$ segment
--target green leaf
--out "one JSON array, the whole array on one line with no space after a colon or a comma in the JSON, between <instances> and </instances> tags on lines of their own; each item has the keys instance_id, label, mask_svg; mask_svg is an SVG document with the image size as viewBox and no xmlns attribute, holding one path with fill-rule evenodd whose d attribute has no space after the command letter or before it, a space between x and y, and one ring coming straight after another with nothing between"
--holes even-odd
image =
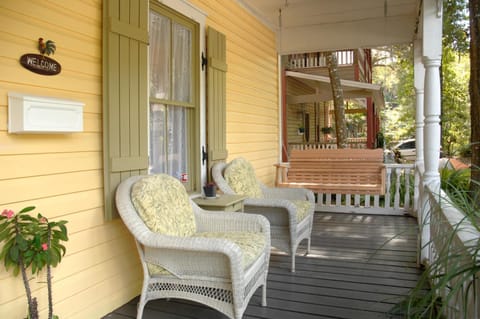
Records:
<instances>
[{"instance_id":1,"label":"green leaf","mask_svg":"<svg viewBox=\"0 0 480 319\"><path fill-rule=\"evenodd\" d=\"M52 253L50 255L50 264L54 267L58 266L57 265L60 261L60 257L57 251L52 251Z\"/></svg>"},{"instance_id":2,"label":"green leaf","mask_svg":"<svg viewBox=\"0 0 480 319\"><path fill-rule=\"evenodd\" d=\"M6 229L10 224L11 223L5 222L1 223L0 224L0 233Z\"/></svg>"},{"instance_id":3,"label":"green leaf","mask_svg":"<svg viewBox=\"0 0 480 319\"><path fill-rule=\"evenodd\" d=\"M60 230L62 231L55 230L52 232L52 236L55 238L57 238L64 241L68 241L68 238L66 228L62 227L64 228Z\"/></svg>"},{"instance_id":4,"label":"green leaf","mask_svg":"<svg viewBox=\"0 0 480 319\"><path fill-rule=\"evenodd\" d=\"M58 244L60 245L55 246L60 249L61 249L62 253L61 255L64 256L66 253L66 247L62 245Z\"/></svg>"},{"instance_id":5,"label":"green leaf","mask_svg":"<svg viewBox=\"0 0 480 319\"><path fill-rule=\"evenodd\" d=\"M2 231L0 231L0 242L1 242L10 237L11 237L14 230L13 229L9 229L7 228Z\"/></svg>"},{"instance_id":6,"label":"green leaf","mask_svg":"<svg viewBox=\"0 0 480 319\"><path fill-rule=\"evenodd\" d=\"M20 267L16 266L13 268L13 274L15 277L18 276L18 275L20 271Z\"/></svg>"},{"instance_id":7,"label":"green leaf","mask_svg":"<svg viewBox=\"0 0 480 319\"><path fill-rule=\"evenodd\" d=\"M21 214L26 213L35 209L35 206L29 206L24 208L17 214Z\"/></svg>"},{"instance_id":8,"label":"green leaf","mask_svg":"<svg viewBox=\"0 0 480 319\"><path fill-rule=\"evenodd\" d=\"M14 246L10 249L9 254L9 258L13 261L18 262L20 253L19 254L19 250L17 246Z\"/></svg>"}]
</instances>

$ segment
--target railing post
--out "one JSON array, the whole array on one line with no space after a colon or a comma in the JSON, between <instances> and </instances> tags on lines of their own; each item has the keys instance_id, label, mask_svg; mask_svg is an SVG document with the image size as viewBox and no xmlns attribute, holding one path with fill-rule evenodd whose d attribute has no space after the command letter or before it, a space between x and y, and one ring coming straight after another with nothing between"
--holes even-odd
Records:
<instances>
[{"instance_id":1,"label":"railing post","mask_svg":"<svg viewBox=\"0 0 480 319\"><path fill-rule=\"evenodd\" d=\"M418 210L419 214L418 218L420 231L419 250L420 251L418 260L417 261L417 265L424 264L429 261L430 255L431 257L430 250L431 246L430 244L431 236L430 232L431 208L428 195L425 187L420 187L420 201ZM419 167L419 176L423 176L423 167ZM420 178L420 186L425 184L422 178Z\"/></svg>"},{"instance_id":2,"label":"railing post","mask_svg":"<svg viewBox=\"0 0 480 319\"><path fill-rule=\"evenodd\" d=\"M424 95L425 69L422 60L422 42L418 39L414 41L414 82L416 98L416 113L415 117L416 139L416 159L415 163L417 167L423 166L424 156L423 154L424 150ZM415 173L413 206L413 211L418 217L419 195L420 179L419 170L416 168Z\"/></svg>"}]
</instances>

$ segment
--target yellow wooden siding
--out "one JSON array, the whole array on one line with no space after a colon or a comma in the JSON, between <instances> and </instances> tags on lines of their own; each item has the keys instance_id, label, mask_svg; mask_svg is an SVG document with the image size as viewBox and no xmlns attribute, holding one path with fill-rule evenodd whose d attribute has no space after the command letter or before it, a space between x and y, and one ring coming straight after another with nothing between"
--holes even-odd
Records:
<instances>
[{"instance_id":1,"label":"yellow wooden siding","mask_svg":"<svg viewBox=\"0 0 480 319\"><path fill-rule=\"evenodd\" d=\"M314 141L315 137L315 115L313 103L306 103L302 105L298 104L287 104L287 135L289 144L301 144L305 142L304 135L300 135L296 132L298 132L298 128L303 122L303 113L310 113L310 141ZM316 92L312 89L310 89L299 81L295 79L288 77L287 80L287 95L292 95L313 94Z\"/></svg>"},{"instance_id":2,"label":"yellow wooden siding","mask_svg":"<svg viewBox=\"0 0 480 319\"><path fill-rule=\"evenodd\" d=\"M69 221L68 226L70 239L67 243L67 253L59 267L54 269L54 312L62 318L99 318L139 293L141 277L137 255L132 239L120 220L109 223L104 223L103 192L102 99L102 1L40 1L20 0L15 1L3 1L0 5L0 19L2 26L0 33L0 42L3 48L0 52L0 63L3 67L0 76L0 209L10 208L17 211L26 205L36 205L37 210L51 219L64 219ZM72 99L84 102L84 132L68 134L8 134L8 92L15 92ZM19 277L13 277L0 266L0 318L23 318L26 312L26 300L23 286ZM18 63L20 56L26 53L38 53L37 42L39 37L56 41L57 50L52 57L62 65L62 72L55 76L43 76L28 71ZM47 316L47 300L45 284L31 280L33 293L38 298L41 318Z\"/></svg>"},{"instance_id":3,"label":"yellow wooden siding","mask_svg":"<svg viewBox=\"0 0 480 319\"><path fill-rule=\"evenodd\" d=\"M0 43L2 47L0 54L0 157L0 209L9 208L18 210L27 205L36 205L38 211L52 219L65 219L70 233L66 256L54 271L54 312L62 318L78 319L85 318L99 318L139 294L141 282L141 271L132 238L119 219L105 223L103 202L102 83L102 0L53 0L48 2L37 0L17 0L0 2ZM262 182L273 184L273 165L278 159L279 132L277 63L274 34L233 1L193 0L191 2L207 13L207 24L226 34L227 40L227 147L231 158L243 156L252 161ZM17 92L78 100L84 103L84 132L69 134L7 134L7 98L8 92ZM20 278L13 277L0 266L0 318L23 318L26 310L24 290ZM25 69L17 62L24 53L37 53L37 41L39 37L55 41L58 49L52 57L62 65L62 72L55 76L41 76ZM46 285L32 281L33 294L39 298L41 317L46 317Z\"/></svg>"},{"instance_id":4,"label":"yellow wooden siding","mask_svg":"<svg viewBox=\"0 0 480 319\"><path fill-rule=\"evenodd\" d=\"M275 34L234 1L192 0L192 3L207 13L207 25L211 26L226 35L227 47L227 86L226 107L228 160L241 156L251 161L260 180L269 185L274 185L274 173L273 164L279 161L279 131L278 74Z\"/></svg>"}]
</instances>

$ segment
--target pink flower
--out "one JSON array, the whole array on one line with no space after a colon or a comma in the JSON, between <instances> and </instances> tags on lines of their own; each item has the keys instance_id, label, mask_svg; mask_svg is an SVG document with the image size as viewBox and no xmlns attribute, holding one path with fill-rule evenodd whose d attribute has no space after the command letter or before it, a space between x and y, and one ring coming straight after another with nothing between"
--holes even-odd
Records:
<instances>
[{"instance_id":1,"label":"pink flower","mask_svg":"<svg viewBox=\"0 0 480 319\"><path fill-rule=\"evenodd\" d=\"M41 224L46 224L48 221L46 217L41 217L39 221Z\"/></svg>"},{"instance_id":2,"label":"pink flower","mask_svg":"<svg viewBox=\"0 0 480 319\"><path fill-rule=\"evenodd\" d=\"M48 249L48 244L46 243L44 243L40 246L42 246L42 250L45 251Z\"/></svg>"},{"instance_id":3,"label":"pink flower","mask_svg":"<svg viewBox=\"0 0 480 319\"><path fill-rule=\"evenodd\" d=\"M9 219L13 217L14 215L14 211L9 209L4 209L1 215L7 217Z\"/></svg>"}]
</instances>

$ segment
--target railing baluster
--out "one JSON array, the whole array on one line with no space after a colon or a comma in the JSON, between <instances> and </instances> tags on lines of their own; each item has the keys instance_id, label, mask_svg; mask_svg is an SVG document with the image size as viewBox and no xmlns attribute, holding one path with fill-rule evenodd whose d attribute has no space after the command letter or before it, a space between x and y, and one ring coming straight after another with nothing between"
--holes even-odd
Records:
<instances>
[{"instance_id":1,"label":"railing baluster","mask_svg":"<svg viewBox=\"0 0 480 319\"><path fill-rule=\"evenodd\" d=\"M345 204L347 207L351 206L351 194L346 194L345 197Z\"/></svg>"},{"instance_id":2,"label":"railing baluster","mask_svg":"<svg viewBox=\"0 0 480 319\"><path fill-rule=\"evenodd\" d=\"M405 209L409 209L410 207L410 176L411 170L408 168L407 167L404 171L405 185L405 190L404 207Z\"/></svg>"},{"instance_id":3,"label":"railing baluster","mask_svg":"<svg viewBox=\"0 0 480 319\"><path fill-rule=\"evenodd\" d=\"M390 208L390 197L391 179L391 175L392 169L389 167L387 167L386 170L386 189L385 198L385 202L384 204L385 208Z\"/></svg>"},{"instance_id":4,"label":"railing baluster","mask_svg":"<svg viewBox=\"0 0 480 319\"><path fill-rule=\"evenodd\" d=\"M360 205L360 195L356 194L354 196L354 205L355 207L359 207Z\"/></svg>"},{"instance_id":5,"label":"railing baluster","mask_svg":"<svg viewBox=\"0 0 480 319\"><path fill-rule=\"evenodd\" d=\"M400 198L401 172L400 168L396 168L395 170L396 182L395 189L394 204L394 208L397 209L400 207Z\"/></svg>"},{"instance_id":6,"label":"railing baluster","mask_svg":"<svg viewBox=\"0 0 480 319\"><path fill-rule=\"evenodd\" d=\"M379 199L380 197L379 195L375 195L374 198L374 207L376 208L380 207Z\"/></svg>"}]
</instances>

